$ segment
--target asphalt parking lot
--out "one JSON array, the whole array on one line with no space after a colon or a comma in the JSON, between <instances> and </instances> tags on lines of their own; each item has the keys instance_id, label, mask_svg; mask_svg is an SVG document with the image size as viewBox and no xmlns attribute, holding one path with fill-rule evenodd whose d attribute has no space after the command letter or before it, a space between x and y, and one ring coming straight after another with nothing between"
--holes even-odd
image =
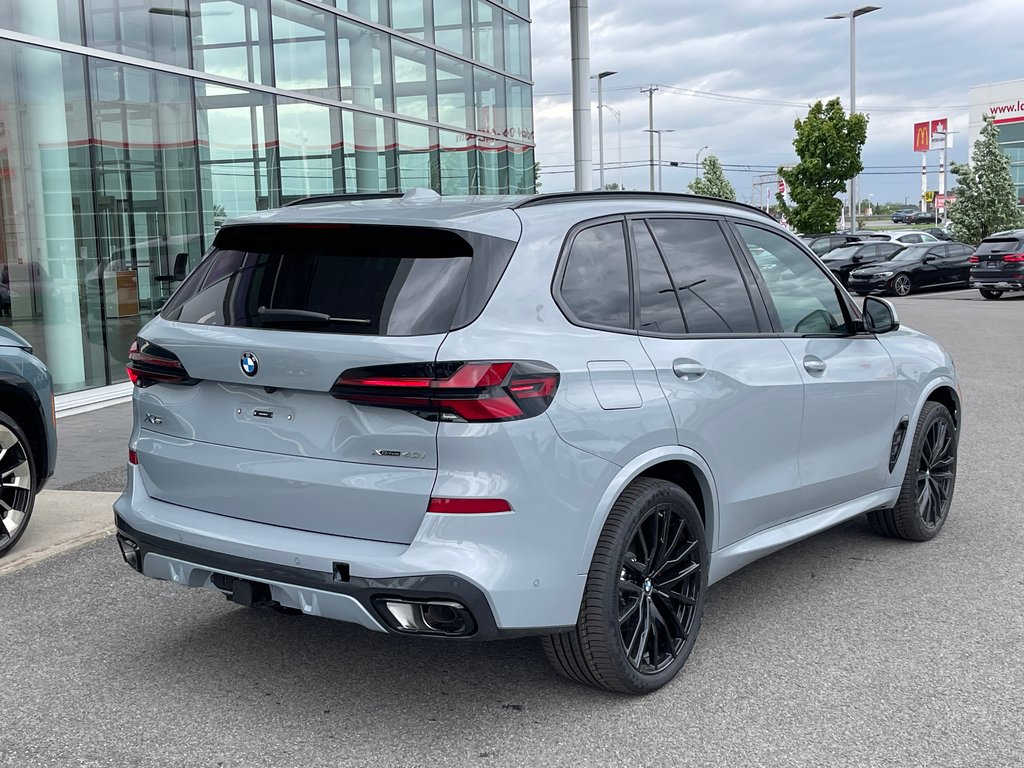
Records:
<instances>
[{"instance_id":1,"label":"asphalt parking lot","mask_svg":"<svg viewBox=\"0 0 1024 768\"><path fill-rule=\"evenodd\" d=\"M110 537L0 577L0 766L482 766L713 765L1019 766L1024 764L1024 507L1018 481L1024 421L1024 297L984 302L975 291L924 294L895 301L904 323L935 335L955 357L966 399L955 503L943 533L933 543L911 544L878 538L858 519L756 563L713 587L696 651L675 683L644 699L623 698L569 684L550 672L537 642L444 643L383 636L333 622L238 608L215 595L144 580L123 564ZM110 491L117 483L123 445L110 450L110 466L76 466L60 486Z\"/></svg>"}]
</instances>

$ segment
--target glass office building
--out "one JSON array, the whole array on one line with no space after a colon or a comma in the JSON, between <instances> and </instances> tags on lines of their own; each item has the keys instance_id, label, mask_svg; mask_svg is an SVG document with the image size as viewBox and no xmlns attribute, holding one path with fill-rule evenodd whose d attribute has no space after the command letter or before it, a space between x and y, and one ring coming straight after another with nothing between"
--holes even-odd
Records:
<instances>
[{"instance_id":1,"label":"glass office building","mask_svg":"<svg viewBox=\"0 0 1024 768\"><path fill-rule=\"evenodd\" d=\"M187 269L198 263L223 220L319 193L399 191L422 186L447 194L530 193L535 184L528 0L0 0L0 213L0 321L28 339L51 370L59 394L123 382L127 349L139 327L157 312Z\"/></svg>"}]
</instances>

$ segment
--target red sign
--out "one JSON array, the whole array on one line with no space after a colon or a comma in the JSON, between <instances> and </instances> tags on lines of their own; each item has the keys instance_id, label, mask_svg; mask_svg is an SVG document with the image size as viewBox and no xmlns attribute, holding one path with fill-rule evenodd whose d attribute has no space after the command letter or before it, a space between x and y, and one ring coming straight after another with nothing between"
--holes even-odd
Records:
<instances>
[{"instance_id":1,"label":"red sign","mask_svg":"<svg viewBox=\"0 0 1024 768\"><path fill-rule=\"evenodd\" d=\"M785 195L786 191L786 185L784 179L779 179L778 184L778 193L781 195Z\"/></svg>"},{"instance_id":2,"label":"red sign","mask_svg":"<svg viewBox=\"0 0 1024 768\"><path fill-rule=\"evenodd\" d=\"M948 122L946 118L931 121L930 129L931 131L931 149L942 149L947 138L946 134L948 129Z\"/></svg>"},{"instance_id":3,"label":"red sign","mask_svg":"<svg viewBox=\"0 0 1024 768\"><path fill-rule=\"evenodd\" d=\"M931 134L929 122L922 122L914 124L914 152L927 152L930 148L930 142Z\"/></svg>"}]
</instances>

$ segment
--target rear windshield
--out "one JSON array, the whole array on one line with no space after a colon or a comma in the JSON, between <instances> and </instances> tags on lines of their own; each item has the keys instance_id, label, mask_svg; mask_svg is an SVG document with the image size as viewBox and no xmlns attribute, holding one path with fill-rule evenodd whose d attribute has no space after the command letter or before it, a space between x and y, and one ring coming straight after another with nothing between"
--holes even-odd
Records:
<instances>
[{"instance_id":1,"label":"rear windshield","mask_svg":"<svg viewBox=\"0 0 1024 768\"><path fill-rule=\"evenodd\" d=\"M514 242L467 233L417 227L351 225L250 225L222 228L209 255L178 290L160 313L167 320L207 325L346 334L401 336L443 333L468 324L481 312L509 261Z\"/></svg>"},{"instance_id":2,"label":"rear windshield","mask_svg":"<svg viewBox=\"0 0 1024 768\"><path fill-rule=\"evenodd\" d=\"M975 252L980 255L991 254L1018 253L1024 250L1020 246L1020 240L1016 238L1001 238L999 239L986 239L982 241Z\"/></svg>"}]
</instances>

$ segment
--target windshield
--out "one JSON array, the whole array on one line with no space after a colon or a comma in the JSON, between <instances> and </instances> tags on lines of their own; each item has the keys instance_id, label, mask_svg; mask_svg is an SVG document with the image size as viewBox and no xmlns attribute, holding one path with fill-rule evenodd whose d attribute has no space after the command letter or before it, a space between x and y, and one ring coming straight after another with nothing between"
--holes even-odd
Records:
<instances>
[{"instance_id":1,"label":"windshield","mask_svg":"<svg viewBox=\"0 0 1024 768\"><path fill-rule=\"evenodd\" d=\"M837 248L825 254L821 258L824 260L840 260L852 258L862 246L855 245L853 246L845 246Z\"/></svg>"}]
</instances>

